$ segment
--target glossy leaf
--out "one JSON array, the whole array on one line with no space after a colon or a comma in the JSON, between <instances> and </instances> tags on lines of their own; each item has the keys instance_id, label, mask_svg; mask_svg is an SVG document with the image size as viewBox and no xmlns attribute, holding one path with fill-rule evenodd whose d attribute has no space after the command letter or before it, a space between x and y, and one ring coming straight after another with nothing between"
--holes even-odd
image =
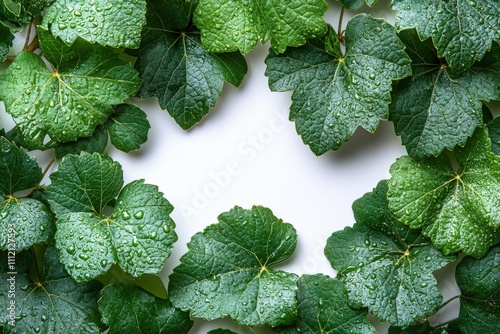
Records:
<instances>
[{"instance_id":1,"label":"glossy leaf","mask_svg":"<svg viewBox=\"0 0 500 334\"><path fill-rule=\"evenodd\" d=\"M215 52L241 51L245 55L254 48L258 41L264 43L270 40L272 48L278 53L284 52L288 46L298 46L304 44L308 38L323 35L326 31L326 24L322 17L328 7L324 0L251 0L247 1L201 0L194 14L194 24L201 29L201 36L203 44L208 51Z\"/></svg>"},{"instance_id":2,"label":"glossy leaf","mask_svg":"<svg viewBox=\"0 0 500 334\"><path fill-rule=\"evenodd\" d=\"M151 126L147 118L146 113L136 106L128 104L125 104L115 107L115 113L111 115L106 125L111 142L117 149L127 153L139 149L141 145L147 141L148 133Z\"/></svg>"},{"instance_id":3,"label":"glossy leaf","mask_svg":"<svg viewBox=\"0 0 500 334\"><path fill-rule=\"evenodd\" d=\"M375 131L381 119L387 119L388 115L392 80L404 78L410 74L410 60L404 51L404 46L397 37L395 28L384 21L375 19L367 15L361 14L352 18L348 23L345 34L346 54L342 54L338 37L331 27L326 35L320 39L312 39L304 46L297 48L290 48L280 56L271 51L266 60L270 88L274 91L293 91L290 119L295 121L297 131L315 154L319 155L331 150L336 150L349 139L357 128L361 127L371 132Z\"/></svg>"},{"instance_id":4,"label":"glossy leaf","mask_svg":"<svg viewBox=\"0 0 500 334\"><path fill-rule=\"evenodd\" d=\"M97 127L91 137L82 137L77 140L73 142L57 143L54 148L55 155L57 159L61 159L65 156L71 154L78 155L83 152L104 154L106 150L108 142L108 131L101 127Z\"/></svg>"},{"instance_id":5,"label":"glossy leaf","mask_svg":"<svg viewBox=\"0 0 500 334\"><path fill-rule=\"evenodd\" d=\"M355 308L366 307L382 321L388 321L395 326L406 327L420 319L424 319L437 311L442 301L442 296L437 287L437 282L432 273L455 260L456 256L445 256L434 248L428 239L420 235L420 230L413 230L397 221L388 208L387 197L387 181L381 181L373 192L365 195L354 202L353 209L356 221L353 227L346 227L343 231L334 232L327 242L325 253L333 268L338 271L338 276L345 286L350 306Z\"/></svg>"},{"instance_id":6,"label":"glossy leaf","mask_svg":"<svg viewBox=\"0 0 500 334\"><path fill-rule=\"evenodd\" d=\"M299 306L297 318L294 323L288 326L281 326L276 329L279 333L290 334L304 333L309 334L349 334L353 333L362 334L376 334L375 328L366 320L367 310L354 310L349 307L347 303L347 295L345 294L343 285L339 280L330 278L327 276L318 274L316 275L305 275L300 278L298 282L298 295L297 297Z\"/></svg>"},{"instance_id":7,"label":"glossy leaf","mask_svg":"<svg viewBox=\"0 0 500 334\"><path fill-rule=\"evenodd\" d=\"M169 301L162 300L157 298L138 287L132 285L120 283L114 283L104 288L98 303L103 322L109 326L108 334L112 334L133 333L184 334L188 333L193 324L187 313L181 311L174 308Z\"/></svg>"},{"instance_id":8,"label":"glossy leaf","mask_svg":"<svg viewBox=\"0 0 500 334\"><path fill-rule=\"evenodd\" d=\"M79 36L91 43L98 43L105 46L135 48L139 46L141 35L141 31L146 21L146 5L145 0L102 0L88 1L66 0L56 0L53 4L46 9L42 24L45 28L49 28L54 36L60 37L65 43L69 45L75 42Z\"/></svg>"},{"instance_id":9,"label":"glossy leaf","mask_svg":"<svg viewBox=\"0 0 500 334\"><path fill-rule=\"evenodd\" d=\"M7 56L11 46L12 48L12 42L14 38L14 36L10 31L9 27L5 25L0 21L0 62L3 62Z\"/></svg>"},{"instance_id":10,"label":"glossy leaf","mask_svg":"<svg viewBox=\"0 0 500 334\"><path fill-rule=\"evenodd\" d=\"M4 327L4 333L42 333L51 334L70 333L78 329L79 333L98 334L103 330L97 305L97 297L102 285L96 281L81 283L75 282L65 271L59 260L58 252L52 247L48 247L43 256L43 262L38 264L40 268L40 279L33 279L30 269L34 264L30 253L24 252L16 255L15 274L9 274L13 270L6 268L7 260L7 253L1 252L0 273L0 288L2 292L9 291L10 282L16 282L15 298L0 297L0 305L3 311L7 309L11 300L15 300L15 327L8 324L7 312L3 312L0 322Z\"/></svg>"},{"instance_id":11,"label":"glossy leaf","mask_svg":"<svg viewBox=\"0 0 500 334\"><path fill-rule=\"evenodd\" d=\"M191 316L204 318L209 320L227 316L231 316L237 323L253 326L268 324L273 326L292 322L297 312L297 306L295 297L297 276L287 272L272 270L272 266L289 258L295 249L297 240L295 229L290 225L275 217L269 209L255 205L250 211L237 207L218 216L219 223L211 225L202 232L194 235L188 245L188 252L181 257L181 264L175 268L169 280L169 296L174 306L183 310L189 310Z\"/></svg>"},{"instance_id":12,"label":"glossy leaf","mask_svg":"<svg viewBox=\"0 0 500 334\"><path fill-rule=\"evenodd\" d=\"M446 254L450 254L462 251L475 257L482 257L490 247L500 241L500 210L500 195L498 191L500 180L500 158L491 152L491 144L485 129L479 128L463 148L455 148L454 155L458 168L454 169L454 163L445 154L435 158L429 158L417 161L407 156L398 159L390 168L391 177L388 194L389 205L396 218L413 228L423 228L423 234L431 238L434 245Z\"/></svg>"},{"instance_id":13,"label":"glossy leaf","mask_svg":"<svg viewBox=\"0 0 500 334\"><path fill-rule=\"evenodd\" d=\"M161 107L167 110L170 114L183 129L188 129L201 120L215 104L222 92L224 81L236 86L240 85L247 71L247 66L244 58L237 52L218 54L208 53L201 44L199 31L189 23L192 8L186 7L177 15L186 15L185 26L177 27L176 23L183 22L170 21L172 13L186 1L183 0L148 1L148 23L143 32L143 39L140 50L131 53L138 57L135 67L141 73L144 83L140 91L142 97L156 96Z\"/></svg>"},{"instance_id":14,"label":"glossy leaf","mask_svg":"<svg viewBox=\"0 0 500 334\"><path fill-rule=\"evenodd\" d=\"M413 75L395 85L392 96L393 101L390 106L390 118L394 122L396 133L402 137L402 141L411 157L421 158L427 156L437 156L445 149L452 149L458 145L463 146L477 127L483 124L482 102L500 98L500 46L495 46L481 61L474 64L471 68L459 72L442 63L435 50L430 40L421 42L414 29L400 32L400 37L406 45L406 49L412 60Z\"/></svg>"},{"instance_id":15,"label":"glossy leaf","mask_svg":"<svg viewBox=\"0 0 500 334\"><path fill-rule=\"evenodd\" d=\"M365 3L369 6L373 6L378 0L337 0L342 3L345 8L349 10L353 10L361 8Z\"/></svg>"},{"instance_id":16,"label":"glossy leaf","mask_svg":"<svg viewBox=\"0 0 500 334\"><path fill-rule=\"evenodd\" d=\"M478 260L468 257L464 258L460 264L456 267L456 280L461 292L460 301L460 314L457 320L450 324L451 328L459 329L464 334L487 333L494 333L498 331L500 320L500 313L498 308L500 305L500 246L496 246L491 249L482 259Z\"/></svg>"},{"instance_id":17,"label":"glossy leaf","mask_svg":"<svg viewBox=\"0 0 500 334\"><path fill-rule=\"evenodd\" d=\"M457 70L463 70L471 67L474 62L481 59L491 47L493 41L500 43L500 3L495 0L468 0L446 1L423 0L417 2L410 0L393 0L391 4L393 9L397 11L396 25L401 28L416 28L422 39L431 37L438 51L438 56L447 60L451 67Z\"/></svg>"}]
</instances>

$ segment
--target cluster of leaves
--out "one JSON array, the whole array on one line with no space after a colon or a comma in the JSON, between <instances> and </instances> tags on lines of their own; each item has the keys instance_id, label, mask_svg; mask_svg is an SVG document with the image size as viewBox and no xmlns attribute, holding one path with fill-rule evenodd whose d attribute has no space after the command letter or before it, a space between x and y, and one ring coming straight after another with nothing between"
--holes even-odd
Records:
<instances>
[{"instance_id":1,"label":"cluster of leaves","mask_svg":"<svg viewBox=\"0 0 500 334\"><path fill-rule=\"evenodd\" d=\"M195 316L209 320L229 316L237 323L251 327L268 325L280 333L377 333L365 317L369 313L391 324L390 333L492 333L498 330L500 294L500 123L484 103L500 99L500 4L493 0L426 1L392 0L396 25L364 14L356 15L337 31L322 19L329 5L323 0L91 0L3 0L0 6L0 59L7 67L0 75L0 99L17 126L0 130L0 188L1 310L8 310L11 272L16 272L16 327L7 313L0 314L0 332L64 333L78 327L82 333L97 333L108 328L108 333L187 333ZM291 257L298 239L293 227L274 216L270 209L258 206L247 210L237 207L219 216L219 221L193 237L169 280L168 292L157 276L177 239L170 215L173 208L156 186L137 180L124 186L122 167L105 154L109 142L126 153L139 148L146 140L150 126L145 113L129 101L134 97L154 97L184 130L193 127L214 107L225 82L239 87L248 69L244 55L269 40L271 48L265 62L271 91L293 91L289 117L306 144L318 155L337 149L360 127L374 133L381 120L391 120L408 152L391 166L391 178L352 204L356 223L329 237L324 253L338 274L334 279L321 274L299 276L272 267ZM425 320L445 305L432 272L457 261L459 252L464 257L455 271L460 292L460 317L435 327ZM44 172L29 152L35 150L53 150L54 158ZM342 0L342 12L374 5L376 1ZM26 30L26 42L19 54L10 54L16 32ZM58 161L48 186L42 184L50 165ZM222 328L211 333L230 333ZM15 251L15 267L10 259Z\"/></svg>"}]
</instances>

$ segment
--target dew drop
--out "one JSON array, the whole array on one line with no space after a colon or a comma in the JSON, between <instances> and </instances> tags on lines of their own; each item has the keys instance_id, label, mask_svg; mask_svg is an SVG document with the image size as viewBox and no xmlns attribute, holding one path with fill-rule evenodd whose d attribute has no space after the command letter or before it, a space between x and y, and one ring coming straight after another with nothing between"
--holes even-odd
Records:
<instances>
[{"instance_id":1,"label":"dew drop","mask_svg":"<svg viewBox=\"0 0 500 334\"><path fill-rule=\"evenodd\" d=\"M129 220L131 218L130 214L126 211L122 212L122 219L125 220Z\"/></svg>"},{"instance_id":2,"label":"dew drop","mask_svg":"<svg viewBox=\"0 0 500 334\"><path fill-rule=\"evenodd\" d=\"M134 212L134 217L137 219L142 219L144 215L144 213L141 209L139 212L138 210L135 214Z\"/></svg>"}]
</instances>

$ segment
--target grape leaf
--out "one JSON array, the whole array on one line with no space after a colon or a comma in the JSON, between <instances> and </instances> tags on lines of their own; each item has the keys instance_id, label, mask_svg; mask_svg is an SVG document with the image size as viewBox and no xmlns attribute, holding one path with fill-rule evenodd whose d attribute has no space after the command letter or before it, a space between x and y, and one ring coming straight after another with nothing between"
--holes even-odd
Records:
<instances>
[{"instance_id":1,"label":"grape leaf","mask_svg":"<svg viewBox=\"0 0 500 334\"><path fill-rule=\"evenodd\" d=\"M273 270L269 267L290 257L296 246L297 239L295 229L290 225L275 217L269 209L257 205L248 210L236 207L218 217L219 223L211 225L202 232L194 235L188 245L188 252L181 257L181 264L176 267L170 277L168 292L173 305L183 310L189 310L191 316L212 319L230 316L238 323L253 326L267 324L274 325L290 323L295 317L297 309L296 296L296 274Z\"/></svg>"},{"instance_id":2,"label":"grape leaf","mask_svg":"<svg viewBox=\"0 0 500 334\"><path fill-rule=\"evenodd\" d=\"M452 68L463 70L470 67L476 60L480 60L491 47L493 41L500 42L500 3L496 0L469 0L443 1L425 0L416 2L412 0L395 0L391 2L393 9L397 11L396 24L399 28L416 28L421 38L426 39L431 37L437 49L439 58L445 58Z\"/></svg>"},{"instance_id":3,"label":"grape leaf","mask_svg":"<svg viewBox=\"0 0 500 334\"><path fill-rule=\"evenodd\" d=\"M53 4L46 9L42 25L46 29L50 29L53 35L61 38L65 43L69 45L75 42L79 36L89 42L117 48L122 47L133 48L137 48L140 43L142 28L146 22L146 4L144 0L102 0L88 1L66 0L56 0Z\"/></svg>"},{"instance_id":4,"label":"grape leaf","mask_svg":"<svg viewBox=\"0 0 500 334\"><path fill-rule=\"evenodd\" d=\"M18 55L13 63L0 76L0 99L5 102L6 109L13 117L30 149L44 148L47 134L51 140L59 142L73 141L83 136L90 136L97 125L103 123L113 112L112 105L120 104L135 93L141 84L138 74L129 64L122 60L109 49L98 45L91 46L83 41L76 43L75 49L71 52L72 56L63 56L54 51L58 44L65 53L63 41L54 39L51 44L46 42L41 45L42 51L51 50L46 54L53 63L54 71L50 71L40 57L32 53L23 51ZM42 36L44 29L40 29Z\"/></svg>"},{"instance_id":5,"label":"grape leaf","mask_svg":"<svg viewBox=\"0 0 500 334\"><path fill-rule=\"evenodd\" d=\"M369 6L373 6L378 0L337 0L342 3L345 8L349 10L355 10L361 8L365 3Z\"/></svg>"},{"instance_id":6,"label":"grape leaf","mask_svg":"<svg viewBox=\"0 0 500 334\"><path fill-rule=\"evenodd\" d=\"M131 151L136 150L144 143L146 142L150 125L147 119L146 113L136 106L128 104L123 104L115 107L115 113L112 114L106 125L111 142L117 149L127 153Z\"/></svg>"},{"instance_id":7,"label":"grape leaf","mask_svg":"<svg viewBox=\"0 0 500 334\"><path fill-rule=\"evenodd\" d=\"M1 233L0 242L0 249L21 251L30 247L34 244L47 243L53 236L55 231L54 216L44 203L32 198L17 198L13 196L15 192L35 187L42 179L42 172L36 160L28 155L25 151L10 142L5 137L0 137L0 182L0 229Z\"/></svg>"},{"instance_id":8,"label":"grape leaf","mask_svg":"<svg viewBox=\"0 0 500 334\"><path fill-rule=\"evenodd\" d=\"M2 317L0 321L4 326L4 333L44 333L49 334L70 333L77 329L79 333L88 333L97 334L103 330L98 310L97 299L101 284L95 281L80 283L75 282L65 271L59 260L58 252L52 247L48 247L44 254L39 278L34 280L29 269L35 264L30 254L26 252L16 254L15 267L17 274L9 274L12 270L6 268L7 260L7 253L1 252L0 273L0 288L2 292L9 291L10 282L16 282L15 299L0 297L0 305L2 310L7 310L11 300L15 300L15 327L9 325L8 312L2 312Z\"/></svg>"},{"instance_id":9,"label":"grape leaf","mask_svg":"<svg viewBox=\"0 0 500 334\"><path fill-rule=\"evenodd\" d=\"M487 333L494 333L498 331L500 320L500 312L498 308L500 307L500 245L492 248L482 259L478 260L468 257L464 258L458 265L456 269L456 281L461 291L460 302L460 314L458 318L450 324L450 328L458 329L464 334Z\"/></svg>"},{"instance_id":10,"label":"grape leaf","mask_svg":"<svg viewBox=\"0 0 500 334\"><path fill-rule=\"evenodd\" d=\"M499 155L500 153L500 118L497 117L487 124L487 128L489 137L491 141L491 149L494 154Z\"/></svg>"},{"instance_id":11,"label":"grape leaf","mask_svg":"<svg viewBox=\"0 0 500 334\"><path fill-rule=\"evenodd\" d=\"M355 130L360 126L371 132L375 131L381 118L387 120L392 80L402 78L410 74L410 60L404 51L404 46L398 38L395 29L385 21L376 19L362 13L352 18L347 25L345 37L346 45L346 54L342 55L338 38L333 28L329 27L328 33L320 39L312 40L302 47L288 49L283 55L278 55L271 51L266 60L270 88L274 91L293 91L290 119L296 121L296 129L306 143L317 156L329 150L336 150L351 137Z\"/></svg>"},{"instance_id":12,"label":"grape leaf","mask_svg":"<svg viewBox=\"0 0 500 334\"><path fill-rule=\"evenodd\" d=\"M456 333L452 331L449 331L445 328L433 328L427 321L422 323L416 324L404 329L397 327L393 326L389 327L388 334L441 334Z\"/></svg>"},{"instance_id":13,"label":"grape leaf","mask_svg":"<svg viewBox=\"0 0 500 334\"><path fill-rule=\"evenodd\" d=\"M177 334L188 333L193 324L187 313L181 311L174 308L168 300L162 300L157 298L138 287L129 284L115 283L105 287L102 292L102 295L98 302L99 310L102 315L102 321L109 326L108 334L121 333L150 333Z\"/></svg>"},{"instance_id":14,"label":"grape leaf","mask_svg":"<svg viewBox=\"0 0 500 334\"><path fill-rule=\"evenodd\" d=\"M209 334L238 334L232 331L227 329L223 329L219 328L220 329L215 329L208 332L206 333Z\"/></svg>"},{"instance_id":15,"label":"grape leaf","mask_svg":"<svg viewBox=\"0 0 500 334\"><path fill-rule=\"evenodd\" d=\"M99 126L98 125L91 137L82 137L77 140L73 142L57 143L54 148L54 152L57 159L61 159L65 156L71 154L78 155L82 152L86 152L91 154L96 153L104 154L107 147L108 141L108 131Z\"/></svg>"},{"instance_id":16,"label":"grape leaf","mask_svg":"<svg viewBox=\"0 0 500 334\"><path fill-rule=\"evenodd\" d=\"M48 6L54 0L3 0L0 6L0 21L2 18L6 20L17 25L23 26L27 25L30 21L30 19L38 14Z\"/></svg>"},{"instance_id":17,"label":"grape leaf","mask_svg":"<svg viewBox=\"0 0 500 334\"><path fill-rule=\"evenodd\" d=\"M281 326L275 329L280 333L290 334L299 333L303 333L348 334L353 333L362 334L367 333L376 334L375 328L366 320L366 310L354 310L349 307L347 303L347 297L343 290L345 289L340 281L324 275L319 274L317 275L305 275L300 278L298 282L298 295L297 297L299 305L297 318L293 324L288 326Z\"/></svg>"},{"instance_id":18,"label":"grape leaf","mask_svg":"<svg viewBox=\"0 0 500 334\"><path fill-rule=\"evenodd\" d=\"M482 102L500 98L500 46L496 46L484 57L482 61L474 64L471 68L459 72L441 62L430 40L421 42L415 30L404 30L399 35L407 47L407 52L412 60L413 75L397 84L393 90L390 108L390 118L394 122L396 133L402 136L402 141L411 157L421 158L427 156L438 156L445 148L452 149L457 145L463 146L468 138L483 121Z\"/></svg>"},{"instance_id":19,"label":"grape leaf","mask_svg":"<svg viewBox=\"0 0 500 334\"><path fill-rule=\"evenodd\" d=\"M10 31L9 27L5 25L0 21L0 62L3 62L6 58L9 52L10 48L13 44L12 43L14 36Z\"/></svg>"},{"instance_id":20,"label":"grape leaf","mask_svg":"<svg viewBox=\"0 0 500 334\"><path fill-rule=\"evenodd\" d=\"M208 53L201 44L199 31L189 23L192 7L183 8L179 15L184 15L187 20L180 22L180 16L176 21L171 18L172 13L186 1L182 0L164 0L162 1L148 1L148 22L143 31L143 39L139 50L128 52L138 57L135 66L144 80L140 93L141 97L157 96L161 107L167 110L170 114L183 129L188 129L201 120L215 104L221 94L225 80L235 86L240 85L247 71L247 66L245 60L241 54L237 52L221 54ZM178 27L177 23L184 23L184 26Z\"/></svg>"},{"instance_id":21,"label":"grape leaf","mask_svg":"<svg viewBox=\"0 0 500 334\"><path fill-rule=\"evenodd\" d=\"M121 167L109 158L104 158L97 154L83 153L79 156L68 156L64 157L57 171L51 174L52 183L46 189L47 197L57 217L56 247L61 251L61 260L72 277L78 281L88 280L106 272L113 263L118 263L122 269L136 277L146 274L157 274L164 264L166 258L170 256L173 244L178 239L174 231L175 224L169 216L173 208L156 186L144 184L143 180L134 181L128 184L120 191L123 182ZM112 214L108 217L103 216L104 206L118 195Z\"/></svg>"},{"instance_id":22,"label":"grape leaf","mask_svg":"<svg viewBox=\"0 0 500 334\"><path fill-rule=\"evenodd\" d=\"M347 227L342 231L334 232L327 242L325 253L333 268L337 270L339 278L345 286L350 306L355 308L366 307L382 321L387 321L396 326L405 327L434 313L439 307L442 301L442 297L437 287L437 282L431 273L456 260L456 256L445 256L433 247L428 239L424 238L418 230L413 230L397 221L388 208L386 195L388 181L384 180L379 183L374 191L355 201L353 207L356 222L353 227Z\"/></svg>"},{"instance_id":23,"label":"grape leaf","mask_svg":"<svg viewBox=\"0 0 500 334\"><path fill-rule=\"evenodd\" d=\"M304 44L308 38L323 35L326 31L326 24L322 17L329 6L322 0L295 0L291 1L283 0L240 0L236 1L214 0L201 0L195 11L193 20L195 25L201 29L202 43L209 52L218 52L239 51L244 54L250 52L256 45L258 41L264 43L270 40L272 48L278 53L284 52L287 46L298 46Z\"/></svg>"},{"instance_id":24,"label":"grape leaf","mask_svg":"<svg viewBox=\"0 0 500 334\"><path fill-rule=\"evenodd\" d=\"M418 161L406 156L399 158L390 168L391 177L388 194L389 205L397 219L413 228L423 228L423 234L430 237L435 247L447 254L462 251L475 257L482 257L490 247L500 241L500 210L500 195L498 191L500 180L500 158L491 152L491 144L485 129L479 128L463 148L457 147L454 152L458 170L454 170L452 161L445 155L434 158L428 158Z\"/></svg>"},{"instance_id":25,"label":"grape leaf","mask_svg":"<svg viewBox=\"0 0 500 334\"><path fill-rule=\"evenodd\" d=\"M50 175L51 183L46 189L45 193L48 199L52 209L59 219L66 214L80 212L93 213L96 215L101 215L104 209L109 202L117 196L123 185L123 172L119 163L113 161L111 158L102 156L96 153L93 154L83 153L79 156L73 155L64 156L57 170Z\"/></svg>"}]
</instances>

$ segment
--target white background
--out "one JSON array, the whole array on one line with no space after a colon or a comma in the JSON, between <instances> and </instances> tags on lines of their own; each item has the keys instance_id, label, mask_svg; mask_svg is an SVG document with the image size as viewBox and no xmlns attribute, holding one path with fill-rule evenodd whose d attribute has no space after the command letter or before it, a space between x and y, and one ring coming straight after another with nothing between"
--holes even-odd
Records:
<instances>
[{"instance_id":1,"label":"white background","mask_svg":"<svg viewBox=\"0 0 500 334\"><path fill-rule=\"evenodd\" d=\"M374 188L380 180L389 178L389 168L396 158L406 153L390 122L382 122L374 135L359 129L350 141L342 146L340 150L316 157L297 134L293 123L288 120L291 93L272 93L268 88L264 60L268 51L268 45L260 45L246 57L249 69L241 86L237 88L227 85L215 107L203 121L189 131L183 131L166 112L160 109L155 99L131 101L147 112L151 126L148 142L138 151L126 154L110 147L109 155L122 164L126 183L138 179L157 185L175 208L172 217L176 223L179 240L160 275L167 284L169 275L187 249L186 245L192 235L217 221L217 216L237 205L247 209L256 204L269 207L276 216L293 225L298 233L298 245L294 256L278 268L299 274L323 273L334 277L335 273L322 253L327 239L334 232L354 223L351 207L352 202ZM230 328L240 333L252 333L247 327L235 325L228 319L211 322L197 320L190 333L205 333L209 330L220 327ZM394 13L388 9L387 1L382 1L372 9L365 7L361 10L370 13L375 17L384 17L394 24ZM326 20L336 29L341 6L331 1ZM458 292L452 281L442 278L440 285L446 300ZM0 110L0 125L10 124L9 117ZM449 311L433 319L440 324L450 317ZM47 154L39 154L42 169L50 158ZM374 321L380 333L386 332L387 326ZM452 316L456 315L457 305L453 302L450 306ZM253 333L268 333L269 330L256 328ZM351 14L347 12L344 18L344 29Z\"/></svg>"}]
</instances>

